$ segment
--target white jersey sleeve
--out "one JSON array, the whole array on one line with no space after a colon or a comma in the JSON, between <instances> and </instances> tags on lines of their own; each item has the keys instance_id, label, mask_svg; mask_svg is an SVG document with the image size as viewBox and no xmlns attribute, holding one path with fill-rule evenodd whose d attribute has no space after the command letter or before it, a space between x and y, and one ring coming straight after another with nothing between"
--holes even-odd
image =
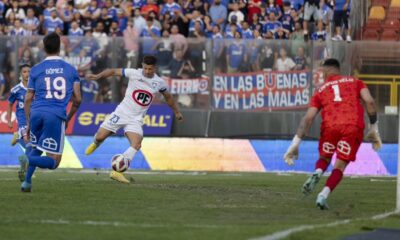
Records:
<instances>
[{"instance_id":1,"label":"white jersey sleeve","mask_svg":"<svg viewBox=\"0 0 400 240\"><path fill-rule=\"evenodd\" d=\"M163 93L167 91L168 90L168 86L165 80L161 78L159 78L160 82L160 84L158 86L158 92Z\"/></svg>"},{"instance_id":2,"label":"white jersey sleeve","mask_svg":"<svg viewBox=\"0 0 400 240\"><path fill-rule=\"evenodd\" d=\"M136 76L140 75L140 71L139 71L136 69L128 68L124 68L123 70L122 68L122 73L123 77L132 78L136 77Z\"/></svg>"}]
</instances>

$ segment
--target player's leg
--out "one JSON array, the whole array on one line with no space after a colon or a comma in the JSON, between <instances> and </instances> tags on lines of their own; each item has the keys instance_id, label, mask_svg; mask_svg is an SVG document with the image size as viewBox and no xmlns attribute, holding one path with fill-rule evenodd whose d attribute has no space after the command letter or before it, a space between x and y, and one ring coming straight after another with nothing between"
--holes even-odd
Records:
<instances>
[{"instance_id":1,"label":"player's leg","mask_svg":"<svg viewBox=\"0 0 400 240\"><path fill-rule=\"evenodd\" d=\"M349 163L350 161L355 161L357 152L362 141L363 137L363 129L359 128L355 126L346 126L341 129L338 129L341 133L342 136L336 147L337 157L333 170L331 174L327 180L324 188L318 195L316 203L320 209L328 209L327 200L329 195L337 186L342 180L344 171Z\"/></svg>"},{"instance_id":2,"label":"player's leg","mask_svg":"<svg viewBox=\"0 0 400 240\"><path fill-rule=\"evenodd\" d=\"M121 126L121 119L120 114L114 112L112 113L111 113L109 118L103 122L95 135L94 140L86 149L85 152L86 155L89 155L95 151L101 144L105 139L118 131Z\"/></svg>"},{"instance_id":3,"label":"player's leg","mask_svg":"<svg viewBox=\"0 0 400 240\"><path fill-rule=\"evenodd\" d=\"M107 138L113 134L114 134L114 132L102 127L100 127L96 133L94 137L94 139L92 143L86 148L85 153L87 155L89 155L95 151L104 141Z\"/></svg>"},{"instance_id":4,"label":"player's leg","mask_svg":"<svg viewBox=\"0 0 400 240\"><path fill-rule=\"evenodd\" d=\"M333 129L321 128L321 134L319 144L319 152L320 156L315 165L315 170L313 174L309 177L303 185L302 190L303 194L308 195L314 190L322 175L326 171L330 164L331 159L335 151L336 145L339 139L338 137L338 133Z\"/></svg>"},{"instance_id":5,"label":"player's leg","mask_svg":"<svg viewBox=\"0 0 400 240\"><path fill-rule=\"evenodd\" d=\"M125 158L127 158L130 163L133 159L136 153L140 150L143 137L143 132L141 124L137 122L135 122L135 123L127 125L125 128L125 134L129 141L130 145L123 154ZM121 173L115 171L111 171L110 177L114 180L124 183L129 183L130 181Z\"/></svg>"},{"instance_id":6,"label":"player's leg","mask_svg":"<svg viewBox=\"0 0 400 240\"><path fill-rule=\"evenodd\" d=\"M21 190L24 192L30 192L32 185L32 176L36 168L37 167L45 169L53 169L57 168L59 163L60 163L64 145L65 127L65 121L54 115L47 114L43 113L31 113L31 124L32 134L37 141L37 145L35 150L31 150L28 156L29 164L28 170L24 181L21 186ZM47 152L47 156L41 156L42 151Z\"/></svg>"}]
</instances>

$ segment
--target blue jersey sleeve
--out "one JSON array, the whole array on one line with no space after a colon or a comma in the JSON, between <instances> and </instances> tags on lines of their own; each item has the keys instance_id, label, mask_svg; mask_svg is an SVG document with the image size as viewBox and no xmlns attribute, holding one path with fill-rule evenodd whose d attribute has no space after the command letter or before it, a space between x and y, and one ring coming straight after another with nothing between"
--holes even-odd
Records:
<instances>
[{"instance_id":1,"label":"blue jersey sleeve","mask_svg":"<svg viewBox=\"0 0 400 240\"><path fill-rule=\"evenodd\" d=\"M11 92L10 96L8 98L8 102L13 103L15 102L17 98L17 94L15 92Z\"/></svg>"},{"instance_id":2,"label":"blue jersey sleeve","mask_svg":"<svg viewBox=\"0 0 400 240\"><path fill-rule=\"evenodd\" d=\"M28 85L28 89L35 90L35 79L33 75L33 71L31 71L29 76Z\"/></svg>"}]
</instances>

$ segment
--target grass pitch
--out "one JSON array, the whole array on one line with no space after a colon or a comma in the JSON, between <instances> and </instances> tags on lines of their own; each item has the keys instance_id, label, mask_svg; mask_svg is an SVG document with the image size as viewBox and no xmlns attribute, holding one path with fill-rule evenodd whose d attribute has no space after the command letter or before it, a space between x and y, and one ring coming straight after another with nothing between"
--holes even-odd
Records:
<instances>
[{"instance_id":1,"label":"grass pitch","mask_svg":"<svg viewBox=\"0 0 400 240\"><path fill-rule=\"evenodd\" d=\"M326 178L321 181L315 193L308 197L303 197L300 188L307 176L300 174L286 175L264 174L174 173L135 173L131 175L136 181L132 184L120 184L109 179L107 173L87 173L58 170L51 172L39 171L33 181L33 193L21 193L16 171L7 170L0 171L0 239L132 239L251 239L301 225L329 223L346 219L369 218L374 215L385 212L393 211L395 207L395 178L380 178L371 182L371 178L355 178L345 177L341 184L330 197L329 202L331 209L327 211L318 210L314 204L317 192L321 189ZM338 239L349 234L366 231L379 227L400 227L400 217L396 215L382 220L359 220L340 226L313 230L293 234L287 239Z\"/></svg>"}]
</instances>

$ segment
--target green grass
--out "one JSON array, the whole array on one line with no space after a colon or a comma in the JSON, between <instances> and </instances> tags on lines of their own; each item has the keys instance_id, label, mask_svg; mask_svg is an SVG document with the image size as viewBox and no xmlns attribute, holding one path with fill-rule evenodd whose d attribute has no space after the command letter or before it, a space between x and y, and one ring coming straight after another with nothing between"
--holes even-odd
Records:
<instances>
[{"instance_id":1,"label":"green grass","mask_svg":"<svg viewBox=\"0 0 400 240\"><path fill-rule=\"evenodd\" d=\"M331 210L327 211L318 210L314 204L316 193L304 199L299 190L305 179L305 175L296 175L285 176L274 174L235 174L201 173L197 175L181 174L135 174L135 184L123 185L108 179L108 174L82 173L58 170L53 172L39 172L34 180L33 193L20 193L16 172L0 171L0 239L141 239L246 239L262 236L301 225L327 223L345 219L366 218L384 212L393 211L395 204L395 178L385 178L380 181L370 181L370 178L346 178L329 199ZM376 221L357 221L337 227L325 228L302 232L291 235L288 239L338 239L339 237L372 229L376 227L400 227L399 215L382 220ZM323 187L321 182L318 190Z\"/></svg>"}]
</instances>

